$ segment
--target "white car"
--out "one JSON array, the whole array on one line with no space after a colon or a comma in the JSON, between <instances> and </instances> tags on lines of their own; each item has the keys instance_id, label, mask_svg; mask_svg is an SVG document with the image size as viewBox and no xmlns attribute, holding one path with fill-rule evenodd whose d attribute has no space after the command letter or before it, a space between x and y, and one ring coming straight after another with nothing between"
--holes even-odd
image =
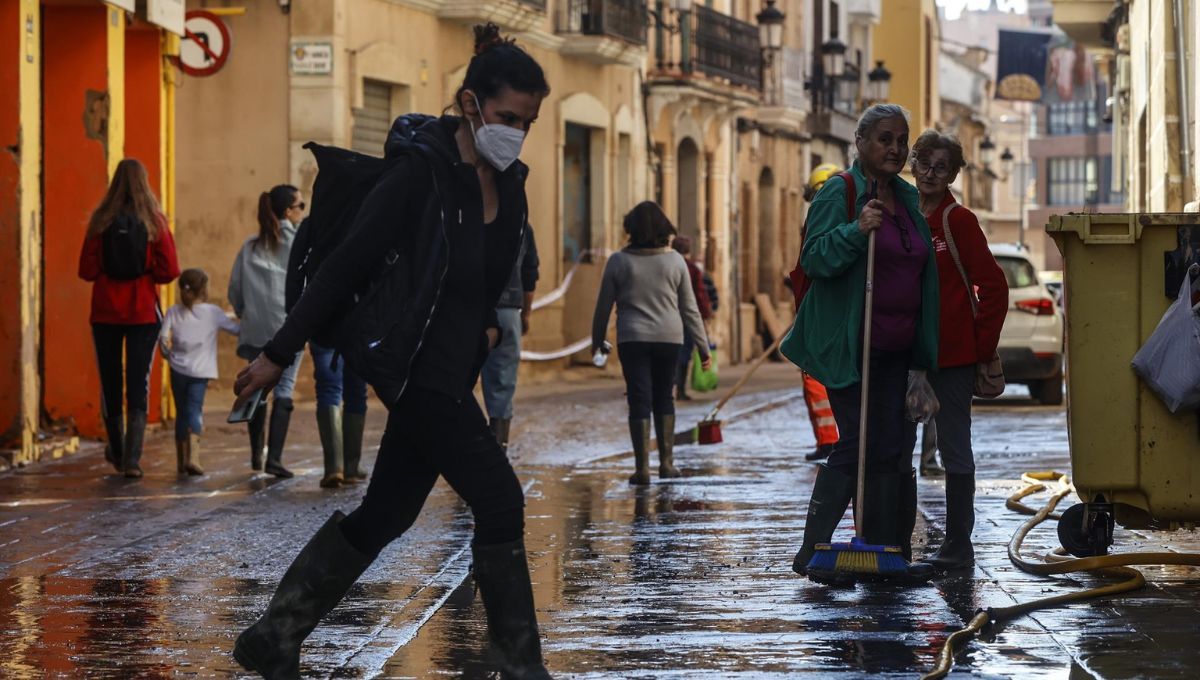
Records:
<instances>
[{"instance_id":1,"label":"white car","mask_svg":"<svg viewBox=\"0 0 1200 680\"><path fill-rule=\"evenodd\" d=\"M1010 384L1025 384L1033 398L1046 405L1061 405L1063 400L1064 319L1055 295L1040 278L1025 249L1013 244L993 244L989 248L1006 275L1009 291L1009 310L1001 332L998 350L1003 365L1006 382Z\"/></svg>"}]
</instances>

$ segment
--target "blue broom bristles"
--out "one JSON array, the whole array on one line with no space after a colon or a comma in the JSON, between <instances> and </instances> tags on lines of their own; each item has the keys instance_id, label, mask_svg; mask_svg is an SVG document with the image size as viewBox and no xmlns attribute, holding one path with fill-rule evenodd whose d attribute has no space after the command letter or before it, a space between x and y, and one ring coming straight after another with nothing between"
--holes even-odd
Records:
<instances>
[{"instance_id":1,"label":"blue broom bristles","mask_svg":"<svg viewBox=\"0 0 1200 680\"><path fill-rule=\"evenodd\" d=\"M807 568L808 572L850 574L868 577L885 577L895 575L907 575L908 565L899 547L868 544L859 537L855 537L848 543L818 544Z\"/></svg>"}]
</instances>

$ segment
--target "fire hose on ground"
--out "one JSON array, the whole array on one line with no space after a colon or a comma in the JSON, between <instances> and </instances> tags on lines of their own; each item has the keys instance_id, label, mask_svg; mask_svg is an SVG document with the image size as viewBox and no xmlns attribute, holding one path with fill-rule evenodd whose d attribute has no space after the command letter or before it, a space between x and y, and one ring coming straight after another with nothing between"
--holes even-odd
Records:
<instances>
[{"instance_id":1,"label":"fire hose on ground","mask_svg":"<svg viewBox=\"0 0 1200 680\"><path fill-rule=\"evenodd\" d=\"M1060 501L1075 490L1067 475L1054 472L1034 472L1021 475L1026 486L1006 500L1006 507L1020 513L1033 515L1013 536L1008 546L1008 558L1018 568L1028 573L1046 576L1089 571L1101 576L1123 579L1115 583L999 608L990 608L977 612L966 627L954 633L946 640L933 670L922 676L923 680L943 678L951 671L958 648L986 627L1033 611L1084 600L1110 596L1137 590L1146 585L1145 575L1130 565L1169 565L1200 566L1200 553L1150 552L1128 553L1082 558L1070 558L1062 547L1044 556L1044 562L1031 562L1020 557L1020 548L1029 532L1048 518L1056 516L1054 511ZM1058 487L1043 508L1036 511L1022 503L1023 498L1047 489L1045 482L1057 481Z\"/></svg>"}]
</instances>

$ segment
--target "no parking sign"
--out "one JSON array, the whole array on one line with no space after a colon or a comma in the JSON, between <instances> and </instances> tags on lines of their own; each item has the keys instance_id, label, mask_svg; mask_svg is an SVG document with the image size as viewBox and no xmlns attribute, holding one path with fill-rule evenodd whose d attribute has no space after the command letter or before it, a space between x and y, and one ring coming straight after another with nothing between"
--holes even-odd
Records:
<instances>
[{"instance_id":1,"label":"no parking sign","mask_svg":"<svg viewBox=\"0 0 1200 680\"><path fill-rule=\"evenodd\" d=\"M184 25L185 33L180 47L179 64L184 73L192 76L201 77L213 75L223 67L228 58L232 45L231 35L227 26L217 15L204 10L194 10L187 12Z\"/></svg>"}]
</instances>

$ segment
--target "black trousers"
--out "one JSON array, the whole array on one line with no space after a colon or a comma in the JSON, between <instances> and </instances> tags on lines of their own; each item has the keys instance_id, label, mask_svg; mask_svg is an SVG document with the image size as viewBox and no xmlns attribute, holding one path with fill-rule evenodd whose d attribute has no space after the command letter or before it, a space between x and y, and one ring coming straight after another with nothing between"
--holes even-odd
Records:
<instances>
[{"instance_id":1,"label":"black trousers","mask_svg":"<svg viewBox=\"0 0 1200 680\"><path fill-rule=\"evenodd\" d=\"M113 438L110 423L122 423L123 405L127 399L129 414L148 412L149 381L153 357L160 329L160 323L137 325L103 324L97 323L92 326L102 392L102 412L106 425L110 430L110 441L120 441L120 436Z\"/></svg>"},{"instance_id":2,"label":"black trousers","mask_svg":"<svg viewBox=\"0 0 1200 680\"><path fill-rule=\"evenodd\" d=\"M867 471L896 471L900 465L900 457L907 456L911 459L916 441L916 423L908 420L906 404L909 353L872 350L867 431ZM838 468L848 476L857 477L857 465L862 381L845 388L827 388L829 399L840 434L840 438L826 465Z\"/></svg>"},{"instance_id":3,"label":"black trousers","mask_svg":"<svg viewBox=\"0 0 1200 680\"><path fill-rule=\"evenodd\" d=\"M361 504L339 524L349 542L362 553L374 556L413 525L439 476L443 477L471 508L475 521L474 544L493 545L522 539L524 527L524 502L523 491L505 453L496 441L477 402L472 396L460 401L438 392L410 384L399 402L389 409L389 417L367 491Z\"/></svg>"},{"instance_id":4,"label":"black trousers","mask_svg":"<svg viewBox=\"0 0 1200 680\"><path fill-rule=\"evenodd\" d=\"M671 415L675 413L673 393L676 366L681 349L680 344L643 342L624 342L618 344L618 352L626 385L629 419L634 420L650 419L652 415Z\"/></svg>"}]
</instances>

